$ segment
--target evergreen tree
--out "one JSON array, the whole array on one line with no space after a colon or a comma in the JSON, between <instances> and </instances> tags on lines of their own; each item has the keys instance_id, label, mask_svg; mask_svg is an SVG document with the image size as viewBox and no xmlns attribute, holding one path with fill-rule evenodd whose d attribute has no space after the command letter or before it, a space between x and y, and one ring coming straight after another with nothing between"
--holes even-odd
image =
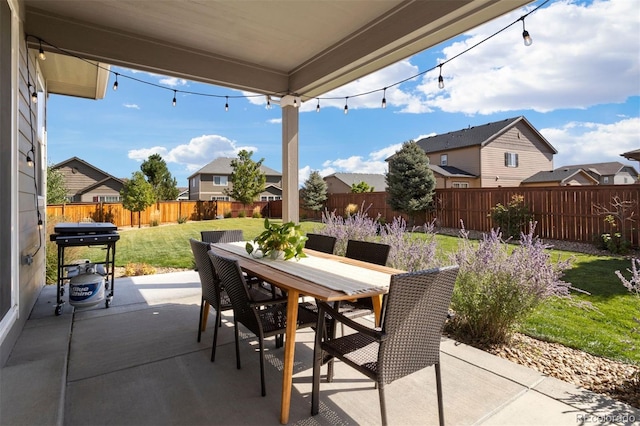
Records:
<instances>
[{"instance_id":1,"label":"evergreen tree","mask_svg":"<svg viewBox=\"0 0 640 426\"><path fill-rule=\"evenodd\" d=\"M327 199L327 185L320 175L318 171L312 171L311 173L305 182L301 190L302 206L315 212L323 209L323 208Z\"/></svg>"},{"instance_id":2,"label":"evergreen tree","mask_svg":"<svg viewBox=\"0 0 640 426\"><path fill-rule=\"evenodd\" d=\"M238 158L231 160L231 167L234 169L230 176L230 180L232 185L231 189L225 189L223 193L242 203L246 209L246 205L253 203L256 197L265 190L266 175L261 169L264 158L256 162L251 159L252 151L241 150L238 154Z\"/></svg>"},{"instance_id":3,"label":"evergreen tree","mask_svg":"<svg viewBox=\"0 0 640 426\"><path fill-rule=\"evenodd\" d=\"M151 184L145 180L145 175L139 171L133 173L131 178L125 182L123 188L120 192L122 203L124 208L132 212L138 212L138 218L139 228L141 227L140 220L141 212L151 205L156 201L155 193Z\"/></svg>"},{"instance_id":4,"label":"evergreen tree","mask_svg":"<svg viewBox=\"0 0 640 426\"><path fill-rule=\"evenodd\" d=\"M352 184L351 188L351 192L354 193L360 193L373 192L375 187L369 186L366 182L362 181L361 182Z\"/></svg>"},{"instance_id":5,"label":"evergreen tree","mask_svg":"<svg viewBox=\"0 0 640 426\"><path fill-rule=\"evenodd\" d=\"M152 186L157 200L161 201L170 200L175 200L178 196L179 192L176 179L172 177L166 163L159 154L153 154L141 164L141 170L147 178L147 180Z\"/></svg>"},{"instance_id":6,"label":"evergreen tree","mask_svg":"<svg viewBox=\"0 0 640 426\"><path fill-rule=\"evenodd\" d=\"M387 202L393 210L403 212L409 215L412 225L417 213L421 211L426 211L432 201L436 182L433 173L429 167L429 159L424 150L412 140L404 143L402 147L389 161L389 170L386 176L387 190L389 194Z\"/></svg>"},{"instance_id":7,"label":"evergreen tree","mask_svg":"<svg viewBox=\"0 0 640 426\"><path fill-rule=\"evenodd\" d=\"M47 204L59 204L67 202L67 189L66 184L63 173L57 169L53 169L50 165L47 169Z\"/></svg>"}]
</instances>

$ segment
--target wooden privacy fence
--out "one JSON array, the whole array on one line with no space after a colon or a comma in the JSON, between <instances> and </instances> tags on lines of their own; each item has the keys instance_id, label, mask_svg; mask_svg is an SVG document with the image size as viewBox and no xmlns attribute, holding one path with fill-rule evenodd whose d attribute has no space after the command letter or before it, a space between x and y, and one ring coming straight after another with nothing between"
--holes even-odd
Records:
<instances>
[{"instance_id":1,"label":"wooden privacy fence","mask_svg":"<svg viewBox=\"0 0 640 426\"><path fill-rule=\"evenodd\" d=\"M614 197L636 203L627 215L633 214L632 219L625 223L628 238L634 246L640 245L640 184L628 185L551 187L545 188L436 189L434 197L435 201L433 211L416 218L416 226L435 219L438 226L450 228L460 228L462 221L466 229L484 232L489 232L495 225L489 216L491 209L500 203L506 206L514 195L521 195L537 222L536 234L542 238L586 242L592 242L594 237L606 233L620 232L620 224L615 228L605 222L603 215L599 214L595 206L600 206L610 209ZM175 223L183 219L194 221L221 218L225 216L238 217L241 211L248 217L259 211L262 217L282 217L282 201L257 202L245 208L241 203L218 201L169 201L156 203L140 214L140 225ZM47 215L63 217L68 221L92 220L98 222L111 222L119 227L138 226L138 214L124 209L120 203L83 203L47 206ZM373 192L358 194L329 194L326 206L328 210L344 216L346 206L350 204L366 209L369 216L375 218L378 214L388 223L398 216L407 217L390 209L386 201L387 192ZM300 218L319 219L321 214L300 208Z\"/></svg>"},{"instance_id":2,"label":"wooden privacy fence","mask_svg":"<svg viewBox=\"0 0 640 426\"><path fill-rule=\"evenodd\" d=\"M195 221L221 218L226 214L236 218L242 210L250 218L255 210L265 216L269 211L267 202L257 202L244 208L242 203L218 201L164 201L155 203L140 213L140 217L138 220L138 213L124 209L121 203L80 203L47 205L47 217L63 217L65 221L76 222L88 221L101 222L110 222L119 227L128 227L147 226L153 224L175 223L185 220Z\"/></svg>"}]
</instances>

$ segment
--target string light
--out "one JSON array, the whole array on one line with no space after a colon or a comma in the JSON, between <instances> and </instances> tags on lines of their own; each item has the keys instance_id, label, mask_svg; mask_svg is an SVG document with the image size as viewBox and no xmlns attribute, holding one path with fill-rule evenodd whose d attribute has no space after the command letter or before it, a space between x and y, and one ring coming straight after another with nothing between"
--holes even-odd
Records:
<instances>
[{"instance_id":1,"label":"string light","mask_svg":"<svg viewBox=\"0 0 640 426\"><path fill-rule=\"evenodd\" d=\"M177 90L174 89L174 94L172 102L172 106L175 107L177 103L176 95L177 91Z\"/></svg>"},{"instance_id":2,"label":"string light","mask_svg":"<svg viewBox=\"0 0 640 426\"><path fill-rule=\"evenodd\" d=\"M383 91L382 108L385 109L386 109L387 104L386 101L386 86Z\"/></svg>"},{"instance_id":3,"label":"string light","mask_svg":"<svg viewBox=\"0 0 640 426\"><path fill-rule=\"evenodd\" d=\"M43 222L42 217L40 211L41 210L37 210L37 219L38 217L37 224L39 229L42 230L43 226Z\"/></svg>"},{"instance_id":4,"label":"string light","mask_svg":"<svg viewBox=\"0 0 640 426\"><path fill-rule=\"evenodd\" d=\"M344 112L345 115L348 114L348 100L349 96L345 97L345 101Z\"/></svg>"},{"instance_id":5,"label":"string light","mask_svg":"<svg viewBox=\"0 0 640 426\"><path fill-rule=\"evenodd\" d=\"M27 164L29 167L33 167L34 165L33 159L30 154L31 153L33 153L33 148L29 150L26 155L26 160ZM35 154L34 155L35 157Z\"/></svg>"},{"instance_id":6,"label":"string light","mask_svg":"<svg viewBox=\"0 0 640 426\"><path fill-rule=\"evenodd\" d=\"M525 28L525 18L524 16L520 19L522 20L523 30L522 37L523 35L524 44L525 46L529 46L531 45L533 41L529 33Z\"/></svg>"},{"instance_id":7,"label":"string light","mask_svg":"<svg viewBox=\"0 0 640 426\"><path fill-rule=\"evenodd\" d=\"M28 86L30 91L32 87L33 89L33 91L31 93L31 99L32 103L36 104L38 100L38 96L37 92L32 84L29 83Z\"/></svg>"},{"instance_id":8,"label":"string light","mask_svg":"<svg viewBox=\"0 0 640 426\"><path fill-rule=\"evenodd\" d=\"M44 51L42 47L42 42L40 39L39 44L40 44L39 49L39 59L44 61L46 58Z\"/></svg>"},{"instance_id":9,"label":"string light","mask_svg":"<svg viewBox=\"0 0 640 426\"><path fill-rule=\"evenodd\" d=\"M519 18L475 44L462 51L436 66L440 68L438 80L438 88L444 89L444 80L442 76L442 66L473 49L485 42L494 37L521 21L523 26L523 39L526 46L532 45L532 39L525 27L525 18L547 4L551 0L545 0L540 4ZM195 95L211 97L222 98L224 95L211 94L198 92L178 90L155 83L139 79L132 76L120 74L103 67L108 72L115 73L115 81L113 86L113 90L117 90L118 84L118 76L120 76L145 84L160 88L174 91L173 105L176 106L176 96L177 92ZM386 89L397 86L401 84L414 79L434 70L437 67L433 67L406 78L383 88L355 94L345 97L345 102L344 113L348 115L348 98L369 95L383 90L382 109L386 108ZM55 49L67 55L75 57L101 69L101 66L56 46L52 45L36 36L27 34L26 38L36 38L40 45L39 57L43 59L41 55L45 54L41 47L43 42ZM262 94L229 96L225 94L225 112L229 109L229 98L252 98L260 96L267 96L267 109L271 109L270 96L282 96L278 93L274 93L269 95ZM316 113L320 111L320 99L327 100L338 100L342 97L317 97ZM299 103L297 99L305 100L295 96L293 104L294 107L299 107L301 102ZM34 90L32 97L32 102L37 103L37 94Z\"/></svg>"}]
</instances>

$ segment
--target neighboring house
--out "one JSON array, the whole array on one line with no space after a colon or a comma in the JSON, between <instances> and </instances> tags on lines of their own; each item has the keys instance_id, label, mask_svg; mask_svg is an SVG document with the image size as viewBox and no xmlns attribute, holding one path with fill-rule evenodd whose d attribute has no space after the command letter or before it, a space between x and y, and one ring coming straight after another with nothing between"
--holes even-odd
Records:
<instances>
[{"instance_id":1,"label":"neighboring house","mask_svg":"<svg viewBox=\"0 0 640 426\"><path fill-rule=\"evenodd\" d=\"M522 182L521 186L535 187L538 186L571 186L594 185L598 185L598 180L592 176L583 169L579 168L562 168L550 171L541 171L526 179Z\"/></svg>"},{"instance_id":2,"label":"neighboring house","mask_svg":"<svg viewBox=\"0 0 640 426\"><path fill-rule=\"evenodd\" d=\"M233 171L231 164L233 158L219 157L212 161L190 176L188 177L189 187L189 199L205 201L214 200L235 201L224 193L224 189L231 189L232 186L230 177ZM280 200L282 197L282 174L265 166L261 166L261 170L265 173L266 177L265 189L256 200L263 201Z\"/></svg>"},{"instance_id":3,"label":"neighboring house","mask_svg":"<svg viewBox=\"0 0 640 426\"><path fill-rule=\"evenodd\" d=\"M179 193L177 199L178 200L189 200L189 188L187 187L178 187Z\"/></svg>"},{"instance_id":4,"label":"neighboring house","mask_svg":"<svg viewBox=\"0 0 640 426\"><path fill-rule=\"evenodd\" d=\"M541 171L553 169L553 156L557 151L531 124L525 117L521 116L500 121L424 138L417 141L418 145L423 148L429 157L430 164L436 178L436 188L517 187L524 180Z\"/></svg>"},{"instance_id":5,"label":"neighboring house","mask_svg":"<svg viewBox=\"0 0 640 426\"><path fill-rule=\"evenodd\" d=\"M69 159L52 166L52 169L58 170L62 173L67 191L67 198L68 202L117 202L121 201L120 192L124 185L123 181L107 173L77 157L73 157Z\"/></svg>"},{"instance_id":6,"label":"neighboring house","mask_svg":"<svg viewBox=\"0 0 640 426\"><path fill-rule=\"evenodd\" d=\"M638 179L638 172L634 167L618 162L605 162L601 163L583 164L563 166L559 169L573 169L580 168L586 171L602 185L615 185L634 184Z\"/></svg>"},{"instance_id":7,"label":"neighboring house","mask_svg":"<svg viewBox=\"0 0 640 426\"><path fill-rule=\"evenodd\" d=\"M340 193L351 193L352 185L364 182L375 191L386 191L387 186L384 174L342 173L334 173L323 178L327 184L327 193L331 194Z\"/></svg>"}]
</instances>

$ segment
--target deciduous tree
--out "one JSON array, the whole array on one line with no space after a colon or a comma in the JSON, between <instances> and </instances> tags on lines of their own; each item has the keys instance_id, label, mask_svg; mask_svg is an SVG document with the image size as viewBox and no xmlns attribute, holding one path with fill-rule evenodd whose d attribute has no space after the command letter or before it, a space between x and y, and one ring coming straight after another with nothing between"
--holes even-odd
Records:
<instances>
[{"instance_id":1,"label":"deciduous tree","mask_svg":"<svg viewBox=\"0 0 640 426\"><path fill-rule=\"evenodd\" d=\"M241 150L238 154L238 158L231 160L231 167L234 169L230 176L232 188L223 190L225 194L242 203L244 207L252 203L258 195L264 191L266 179L265 173L261 169L264 158L256 162L251 159L252 151Z\"/></svg>"},{"instance_id":2,"label":"deciduous tree","mask_svg":"<svg viewBox=\"0 0 640 426\"><path fill-rule=\"evenodd\" d=\"M53 169L50 165L47 169L47 204L59 204L63 203L67 201L67 189L66 184L63 173L57 169Z\"/></svg>"},{"instance_id":3,"label":"deciduous tree","mask_svg":"<svg viewBox=\"0 0 640 426\"><path fill-rule=\"evenodd\" d=\"M178 197L179 191L176 180L171 174L164 159L158 154L152 154L142 163L141 168L142 171L147 178L147 180L152 186L157 199L157 201L174 200Z\"/></svg>"},{"instance_id":4,"label":"deciduous tree","mask_svg":"<svg viewBox=\"0 0 640 426\"><path fill-rule=\"evenodd\" d=\"M145 178L144 174L140 171L133 173L131 179L125 181L123 188L120 192L123 206L126 209L133 212L138 212L138 220L139 228L141 227L140 220L141 214L140 212L144 210L156 201L156 197L152 186Z\"/></svg>"}]
</instances>

